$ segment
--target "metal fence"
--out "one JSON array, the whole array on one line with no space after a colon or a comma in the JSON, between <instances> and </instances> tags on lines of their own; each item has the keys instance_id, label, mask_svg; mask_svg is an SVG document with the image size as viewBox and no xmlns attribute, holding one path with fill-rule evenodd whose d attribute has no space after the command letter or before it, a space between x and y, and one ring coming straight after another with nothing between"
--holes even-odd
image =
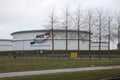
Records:
<instances>
[{"instance_id":1,"label":"metal fence","mask_svg":"<svg viewBox=\"0 0 120 80\"><path fill-rule=\"evenodd\" d=\"M47 58L71 58L71 52L76 52L74 51L69 51L69 54L65 54L64 51L61 51L61 54L60 51L57 55L57 53L53 54L52 53L51 51L41 51L43 52L39 51L23 51L25 52L19 51L13 51L15 52L11 51L13 52L0 52L0 58L44 58L42 57ZM98 53L96 52L98 51L94 51L90 53L86 53L89 51L82 51L80 52L79 52L77 57L75 58L82 59L120 59L120 53L115 51L111 51L111 53L109 54L105 51L104 50L102 54Z\"/></svg>"}]
</instances>

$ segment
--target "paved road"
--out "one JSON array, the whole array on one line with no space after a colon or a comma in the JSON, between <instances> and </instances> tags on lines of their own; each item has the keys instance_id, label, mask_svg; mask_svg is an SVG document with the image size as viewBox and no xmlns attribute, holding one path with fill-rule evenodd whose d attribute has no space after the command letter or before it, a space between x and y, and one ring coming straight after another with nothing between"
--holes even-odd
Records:
<instances>
[{"instance_id":1,"label":"paved road","mask_svg":"<svg viewBox=\"0 0 120 80\"><path fill-rule=\"evenodd\" d=\"M45 74L57 73L66 72L71 72L82 71L86 71L90 70L88 71L93 70L97 70L110 69L120 68L120 64L119 66L106 66L92 67L78 68L73 68L65 69L61 69L47 70L43 70L35 71L31 71L17 72L4 73L0 73L0 78L9 77L21 76L32 75Z\"/></svg>"}]
</instances>

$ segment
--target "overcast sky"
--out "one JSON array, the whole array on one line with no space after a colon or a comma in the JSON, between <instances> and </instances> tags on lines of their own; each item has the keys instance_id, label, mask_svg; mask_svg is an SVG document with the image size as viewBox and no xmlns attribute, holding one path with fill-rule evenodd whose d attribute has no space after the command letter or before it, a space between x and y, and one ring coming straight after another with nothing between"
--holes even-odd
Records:
<instances>
[{"instance_id":1,"label":"overcast sky","mask_svg":"<svg viewBox=\"0 0 120 80\"><path fill-rule=\"evenodd\" d=\"M48 15L50 8L55 7L58 9L62 10L66 6L70 6L70 8L74 8L80 5L82 9L95 8L100 8L114 10L119 10L120 8L120 0L0 0L0 39L11 39L10 33L21 30L25 30L40 29L44 28L44 26L48 17Z\"/></svg>"}]
</instances>

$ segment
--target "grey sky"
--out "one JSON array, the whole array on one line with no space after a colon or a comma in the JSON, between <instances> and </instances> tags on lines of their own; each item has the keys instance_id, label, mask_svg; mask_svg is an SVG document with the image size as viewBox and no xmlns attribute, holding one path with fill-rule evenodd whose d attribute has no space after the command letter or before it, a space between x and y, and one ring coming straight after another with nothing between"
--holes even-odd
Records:
<instances>
[{"instance_id":1,"label":"grey sky","mask_svg":"<svg viewBox=\"0 0 120 80\"><path fill-rule=\"evenodd\" d=\"M50 8L54 6L55 7L60 10L66 6L66 5L72 7L70 8L74 8L80 5L82 9L93 8L102 8L107 9L118 10L120 9L119 2L120 4L120 0L0 0L0 39L4 39L7 38L7 39L11 38L10 34L15 31L24 30L39 29L43 28L43 25L45 25L47 19L48 13Z\"/></svg>"}]
</instances>

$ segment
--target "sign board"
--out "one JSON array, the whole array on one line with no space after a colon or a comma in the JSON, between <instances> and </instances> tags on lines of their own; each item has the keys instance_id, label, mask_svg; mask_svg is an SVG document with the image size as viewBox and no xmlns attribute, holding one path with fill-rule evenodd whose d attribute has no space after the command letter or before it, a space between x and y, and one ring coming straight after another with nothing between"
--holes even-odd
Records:
<instances>
[{"instance_id":1,"label":"sign board","mask_svg":"<svg viewBox=\"0 0 120 80\"><path fill-rule=\"evenodd\" d=\"M50 32L47 32L42 34L38 34L35 36L35 40L34 38L32 42L29 43L32 45L37 44L41 44L45 42L46 42L46 39L47 41L50 36Z\"/></svg>"},{"instance_id":2,"label":"sign board","mask_svg":"<svg viewBox=\"0 0 120 80\"><path fill-rule=\"evenodd\" d=\"M71 54L71 58L77 58L78 57L78 53L76 52L72 52Z\"/></svg>"}]
</instances>

